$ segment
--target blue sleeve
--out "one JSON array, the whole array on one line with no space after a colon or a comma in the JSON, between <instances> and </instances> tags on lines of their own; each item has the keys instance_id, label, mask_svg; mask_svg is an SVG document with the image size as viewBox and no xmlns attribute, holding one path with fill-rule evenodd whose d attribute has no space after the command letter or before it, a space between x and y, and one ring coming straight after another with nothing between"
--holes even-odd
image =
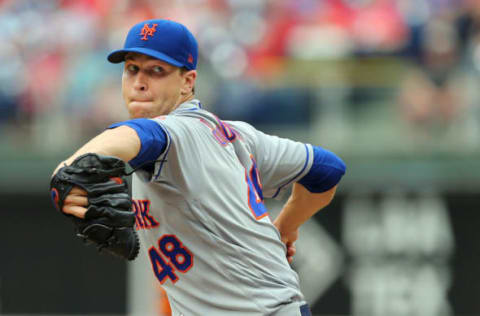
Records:
<instances>
[{"instance_id":1,"label":"blue sleeve","mask_svg":"<svg viewBox=\"0 0 480 316\"><path fill-rule=\"evenodd\" d=\"M109 129L118 127L124 125L126 125L134 129L139 137L141 142L141 147L140 151L136 157L128 162L134 169L142 165L155 160L162 154L166 147L167 141L167 137L166 133L162 127L154 121L146 118L140 118L112 124L108 127Z\"/></svg>"},{"instance_id":2,"label":"blue sleeve","mask_svg":"<svg viewBox=\"0 0 480 316\"><path fill-rule=\"evenodd\" d=\"M333 153L327 150L317 146L312 146L314 154L313 163L309 171L298 183L302 184L307 190L313 193L319 193L327 191L339 183L340 180L345 173L346 167L343 161Z\"/></svg>"}]
</instances>

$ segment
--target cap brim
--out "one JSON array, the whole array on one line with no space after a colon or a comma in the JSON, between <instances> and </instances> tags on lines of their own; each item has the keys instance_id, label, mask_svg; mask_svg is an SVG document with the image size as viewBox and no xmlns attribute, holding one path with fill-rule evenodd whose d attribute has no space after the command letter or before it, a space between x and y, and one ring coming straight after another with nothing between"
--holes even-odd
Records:
<instances>
[{"instance_id":1,"label":"cap brim","mask_svg":"<svg viewBox=\"0 0 480 316\"><path fill-rule=\"evenodd\" d=\"M130 48L124 49L114 51L110 53L107 57L108 61L112 63L120 63L124 61L126 54L130 52L134 52L146 55L163 61L178 67L183 67L183 64L168 56L160 52L146 48Z\"/></svg>"}]
</instances>

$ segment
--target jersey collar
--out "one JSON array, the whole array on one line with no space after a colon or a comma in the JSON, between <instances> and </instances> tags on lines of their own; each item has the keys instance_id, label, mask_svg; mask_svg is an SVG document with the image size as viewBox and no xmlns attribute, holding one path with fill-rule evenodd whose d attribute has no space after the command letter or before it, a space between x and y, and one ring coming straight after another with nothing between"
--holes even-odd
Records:
<instances>
[{"instance_id":1,"label":"jersey collar","mask_svg":"<svg viewBox=\"0 0 480 316\"><path fill-rule=\"evenodd\" d=\"M193 99L188 101L187 101L179 105L173 112L182 111L193 111L198 110L202 108L202 106L199 100L197 99Z\"/></svg>"}]
</instances>

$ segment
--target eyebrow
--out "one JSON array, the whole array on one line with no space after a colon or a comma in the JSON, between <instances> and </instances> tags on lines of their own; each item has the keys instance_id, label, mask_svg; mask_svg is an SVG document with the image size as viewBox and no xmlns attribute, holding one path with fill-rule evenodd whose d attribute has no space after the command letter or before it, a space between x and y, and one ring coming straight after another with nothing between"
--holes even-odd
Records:
<instances>
[{"instance_id":1,"label":"eyebrow","mask_svg":"<svg viewBox=\"0 0 480 316\"><path fill-rule=\"evenodd\" d=\"M135 57L137 57L136 55L128 54L125 56L125 60L133 60L138 59ZM146 56L148 60L159 60L153 57L151 57L147 55L144 56Z\"/></svg>"}]
</instances>

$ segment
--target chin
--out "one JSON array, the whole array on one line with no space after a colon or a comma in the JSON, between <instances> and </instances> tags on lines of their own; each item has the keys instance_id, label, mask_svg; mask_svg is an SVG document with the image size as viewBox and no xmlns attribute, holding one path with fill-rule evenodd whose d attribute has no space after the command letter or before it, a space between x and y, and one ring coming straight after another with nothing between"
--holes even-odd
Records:
<instances>
[{"instance_id":1,"label":"chin","mask_svg":"<svg viewBox=\"0 0 480 316\"><path fill-rule=\"evenodd\" d=\"M144 118L148 117L146 111L139 110L137 109L129 109L129 116L131 119Z\"/></svg>"},{"instance_id":2,"label":"chin","mask_svg":"<svg viewBox=\"0 0 480 316\"><path fill-rule=\"evenodd\" d=\"M142 118L144 117L135 113L130 113L129 116L130 119L135 119Z\"/></svg>"},{"instance_id":3,"label":"chin","mask_svg":"<svg viewBox=\"0 0 480 316\"><path fill-rule=\"evenodd\" d=\"M129 115L131 119L142 118L154 118L162 115L166 115L169 111L168 111L163 107L150 102L134 102L129 103L128 108Z\"/></svg>"},{"instance_id":4,"label":"chin","mask_svg":"<svg viewBox=\"0 0 480 316\"><path fill-rule=\"evenodd\" d=\"M157 114L143 111L134 111L136 112L131 111L130 110L129 115L131 119L146 118L154 118L159 116L163 114Z\"/></svg>"},{"instance_id":5,"label":"chin","mask_svg":"<svg viewBox=\"0 0 480 316\"><path fill-rule=\"evenodd\" d=\"M150 112L148 108L147 107L136 104L130 104L128 107L128 109L129 115L131 119L142 118L146 118L150 117Z\"/></svg>"}]
</instances>

